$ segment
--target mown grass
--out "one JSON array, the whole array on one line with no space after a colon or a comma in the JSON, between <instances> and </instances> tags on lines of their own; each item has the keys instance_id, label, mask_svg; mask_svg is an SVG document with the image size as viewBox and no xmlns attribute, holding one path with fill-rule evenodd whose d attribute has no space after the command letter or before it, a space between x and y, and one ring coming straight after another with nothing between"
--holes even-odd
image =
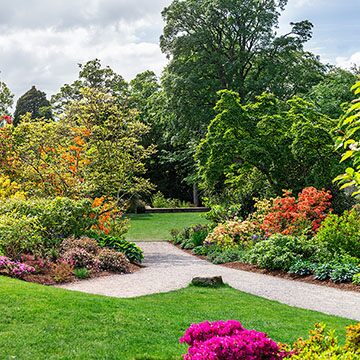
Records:
<instances>
[{"instance_id":1,"label":"mown grass","mask_svg":"<svg viewBox=\"0 0 360 360\"><path fill-rule=\"evenodd\" d=\"M0 276L0 359L149 359L179 359L186 348L178 343L179 338L191 323L205 320L236 319L240 321L247 327L267 332L276 341L291 342L300 336L306 336L309 329L317 322L325 322L344 336L344 327L353 322L345 319L291 307L237 291L228 287L215 289L191 287L179 291L131 299L118 299L67 291L60 289L31 284Z\"/></svg>"},{"instance_id":2,"label":"mown grass","mask_svg":"<svg viewBox=\"0 0 360 360\"><path fill-rule=\"evenodd\" d=\"M146 214L131 214L127 216L131 219L129 231L126 236L127 240L140 241L162 241L171 240L170 231L173 229L182 229L185 227L200 224L205 224L209 222L203 217L203 213L148 213Z\"/></svg>"}]
</instances>

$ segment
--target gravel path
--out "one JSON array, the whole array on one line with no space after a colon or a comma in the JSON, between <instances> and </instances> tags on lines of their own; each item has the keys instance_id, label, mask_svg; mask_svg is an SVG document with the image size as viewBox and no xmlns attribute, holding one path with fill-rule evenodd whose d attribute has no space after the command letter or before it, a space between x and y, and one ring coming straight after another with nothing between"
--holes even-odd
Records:
<instances>
[{"instance_id":1,"label":"gravel path","mask_svg":"<svg viewBox=\"0 0 360 360\"><path fill-rule=\"evenodd\" d=\"M284 279L262 274L248 272L215 265L186 253L166 242L139 242L137 243L144 251L145 259L144 263L145 267L133 274L123 275L117 275L87 280L61 286L62 288L72 290L115 297L127 298L175 290L186 287L195 276L214 276L221 275L225 283L239 290L296 307L318 311L360 321L360 293L340 290L332 288Z\"/></svg>"}]
</instances>

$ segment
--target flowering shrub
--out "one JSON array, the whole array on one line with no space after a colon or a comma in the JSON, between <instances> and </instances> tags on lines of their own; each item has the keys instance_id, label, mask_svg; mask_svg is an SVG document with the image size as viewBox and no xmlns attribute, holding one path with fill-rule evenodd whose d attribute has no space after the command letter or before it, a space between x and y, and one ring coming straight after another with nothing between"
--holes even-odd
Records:
<instances>
[{"instance_id":1,"label":"flowering shrub","mask_svg":"<svg viewBox=\"0 0 360 360\"><path fill-rule=\"evenodd\" d=\"M25 254L21 256L21 262L22 262L34 268L36 274L42 273L46 271L50 268L50 263L47 259L43 259L43 258L28 254Z\"/></svg>"},{"instance_id":2,"label":"flowering shrub","mask_svg":"<svg viewBox=\"0 0 360 360\"><path fill-rule=\"evenodd\" d=\"M246 220L241 222L237 221L228 221L215 227L213 231L209 234L205 240L205 245L217 245L221 247L227 247L240 246L244 248L249 247L252 243L256 236L256 233L258 229L255 223L248 220Z\"/></svg>"},{"instance_id":3,"label":"flowering shrub","mask_svg":"<svg viewBox=\"0 0 360 360\"><path fill-rule=\"evenodd\" d=\"M99 264L97 259L95 255L89 252L82 248L73 248L68 250L62 254L62 259L63 259L68 262L73 264L76 268L84 268L97 270Z\"/></svg>"},{"instance_id":4,"label":"flowering shrub","mask_svg":"<svg viewBox=\"0 0 360 360\"><path fill-rule=\"evenodd\" d=\"M240 359L263 360L272 360L285 358L288 354L280 349L279 345L271 339L264 333L246 329L237 321L220 321L211 323L207 321L199 324L193 324L186 332L183 338L179 342L190 344L189 352L182 357L186 360L235 360Z\"/></svg>"},{"instance_id":5,"label":"flowering shrub","mask_svg":"<svg viewBox=\"0 0 360 360\"><path fill-rule=\"evenodd\" d=\"M187 330L184 335L180 340L180 343L186 343L191 346L198 342L203 342L212 338L216 336L230 336L239 334L244 328L241 323L235 320L221 321L211 322L207 321L197 324L192 324Z\"/></svg>"},{"instance_id":6,"label":"flowering shrub","mask_svg":"<svg viewBox=\"0 0 360 360\"><path fill-rule=\"evenodd\" d=\"M118 272L125 273L129 271L129 261L123 253L117 252L114 250L108 249L104 249L99 253L98 258L100 265L100 267L104 270L106 270Z\"/></svg>"},{"instance_id":7,"label":"flowering shrub","mask_svg":"<svg viewBox=\"0 0 360 360\"><path fill-rule=\"evenodd\" d=\"M62 252L66 252L73 249L82 249L91 254L96 255L97 255L100 250L99 246L96 240L84 236L80 238L76 238L72 236L63 241L61 244L61 250Z\"/></svg>"},{"instance_id":8,"label":"flowering shrub","mask_svg":"<svg viewBox=\"0 0 360 360\"><path fill-rule=\"evenodd\" d=\"M261 227L265 232L268 237L273 234L294 235L298 235L306 233L304 232L316 233L320 227L321 223L326 217L331 210L331 205L330 201L332 197L329 191L319 190L313 187L305 188L298 196L298 200L291 196L291 192L285 191L283 197L276 198L270 212L265 216L264 221Z\"/></svg>"},{"instance_id":9,"label":"flowering shrub","mask_svg":"<svg viewBox=\"0 0 360 360\"><path fill-rule=\"evenodd\" d=\"M24 263L19 262L10 260L9 258L4 256L0 256L0 271L5 271L8 275L17 277L21 277L24 275L33 273L36 271L35 268Z\"/></svg>"}]
</instances>

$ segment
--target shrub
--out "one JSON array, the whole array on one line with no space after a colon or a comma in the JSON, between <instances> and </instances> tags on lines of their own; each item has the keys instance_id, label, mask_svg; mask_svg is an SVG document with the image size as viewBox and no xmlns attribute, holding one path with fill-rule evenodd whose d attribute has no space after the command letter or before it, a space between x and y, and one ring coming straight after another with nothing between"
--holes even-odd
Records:
<instances>
[{"instance_id":1,"label":"shrub","mask_svg":"<svg viewBox=\"0 0 360 360\"><path fill-rule=\"evenodd\" d=\"M311 275L313 272L316 265L316 264L306 260L298 260L291 265L288 272L292 274L295 274L301 276Z\"/></svg>"},{"instance_id":2,"label":"shrub","mask_svg":"<svg viewBox=\"0 0 360 360\"><path fill-rule=\"evenodd\" d=\"M24 275L28 274L35 273L35 268L24 263L10 260L9 258L4 256L0 256L0 271L4 272L8 275L20 278Z\"/></svg>"},{"instance_id":3,"label":"shrub","mask_svg":"<svg viewBox=\"0 0 360 360\"><path fill-rule=\"evenodd\" d=\"M129 271L129 261L124 254L114 251L116 250L106 249L102 249L99 254L98 257L100 264L101 269L111 271L123 273L125 273Z\"/></svg>"},{"instance_id":4,"label":"shrub","mask_svg":"<svg viewBox=\"0 0 360 360\"><path fill-rule=\"evenodd\" d=\"M299 194L297 199L291 196L291 192L287 191L284 192L284 196L276 198L270 211L265 217L263 224L261 226L265 233L269 236L273 234L294 235L311 234L316 233L321 223L326 217L328 212L331 211L330 207L331 205L330 200L332 196L329 192L322 190L320 191L313 187L306 188Z\"/></svg>"},{"instance_id":5,"label":"shrub","mask_svg":"<svg viewBox=\"0 0 360 360\"><path fill-rule=\"evenodd\" d=\"M192 249L196 247L202 246L209 232L209 226L205 225L196 225L196 226L185 228L182 230L177 230L173 229L171 232L172 240L175 245L180 245L180 247L187 249Z\"/></svg>"},{"instance_id":6,"label":"shrub","mask_svg":"<svg viewBox=\"0 0 360 360\"><path fill-rule=\"evenodd\" d=\"M313 262L317 262L321 259L326 258L326 250L320 246L313 240L309 240L303 236L298 237L281 235L278 234L273 236L268 239L255 244L253 248L249 252L247 258L249 262L255 264L260 267L270 270L283 270L288 271L294 263L300 260L308 260Z\"/></svg>"},{"instance_id":7,"label":"shrub","mask_svg":"<svg viewBox=\"0 0 360 360\"><path fill-rule=\"evenodd\" d=\"M68 261L64 259L61 259L51 265L51 275L55 282L60 283L69 282L73 280L74 267L73 263Z\"/></svg>"},{"instance_id":8,"label":"shrub","mask_svg":"<svg viewBox=\"0 0 360 360\"><path fill-rule=\"evenodd\" d=\"M93 269L95 270L99 267L99 263L97 257L93 254L89 252L82 248L71 248L62 254L62 258L66 261L73 264L75 268L82 268Z\"/></svg>"},{"instance_id":9,"label":"shrub","mask_svg":"<svg viewBox=\"0 0 360 360\"><path fill-rule=\"evenodd\" d=\"M354 285L360 285L360 272L358 273L353 275L352 282Z\"/></svg>"},{"instance_id":10,"label":"shrub","mask_svg":"<svg viewBox=\"0 0 360 360\"><path fill-rule=\"evenodd\" d=\"M241 218L240 213L241 215L241 208L242 208L241 204L233 204L229 206L228 207L220 205L211 205L211 210L205 214L205 218L211 222L214 226L218 225L218 224L233 220L237 221Z\"/></svg>"},{"instance_id":11,"label":"shrub","mask_svg":"<svg viewBox=\"0 0 360 360\"><path fill-rule=\"evenodd\" d=\"M226 248L221 248L214 246L216 247L209 248L207 254L205 254L210 261L215 264L220 264L233 262L244 261L246 258L246 252L242 249L238 247Z\"/></svg>"},{"instance_id":12,"label":"shrub","mask_svg":"<svg viewBox=\"0 0 360 360\"><path fill-rule=\"evenodd\" d=\"M255 238L259 236L256 233L258 229L254 223L248 220L243 221L228 221L215 227L211 233L207 237L204 244L211 245L215 245L223 247L228 247L239 246L243 248L249 248L253 243Z\"/></svg>"},{"instance_id":13,"label":"shrub","mask_svg":"<svg viewBox=\"0 0 360 360\"><path fill-rule=\"evenodd\" d=\"M359 259L351 257L347 255L342 255L331 261L321 264L319 264L314 267L314 271L315 279L321 280L325 280L330 279L335 282L351 282L354 275L360 272L360 266L359 268L360 261Z\"/></svg>"},{"instance_id":14,"label":"shrub","mask_svg":"<svg viewBox=\"0 0 360 360\"><path fill-rule=\"evenodd\" d=\"M90 273L88 269L86 268L75 268L73 272L76 278L81 279L86 279L90 277Z\"/></svg>"},{"instance_id":15,"label":"shrub","mask_svg":"<svg viewBox=\"0 0 360 360\"><path fill-rule=\"evenodd\" d=\"M70 236L70 237L64 240L61 244L61 250L63 253L73 249L82 249L91 254L96 255L97 255L100 250L99 246L96 240L94 239L83 236L79 238L75 238L74 236Z\"/></svg>"},{"instance_id":16,"label":"shrub","mask_svg":"<svg viewBox=\"0 0 360 360\"><path fill-rule=\"evenodd\" d=\"M310 336L307 340L300 339L296 342L294 344L292 348L292 355L290 358L294 360L314 359L323 360L334 359L343 360L358 359L360 355L359 343L360 339L359 324L354 326L347 327L347 332L346 345L344 346L339 345L338 339L335 335L333 331L325 331L327 327L323 324L316 324L314 329L309 332Z\"/></svg>"},{"instance_id":17,"label":"shrub","mask_svg":"<svg viewBox=\"0 0 360 360\"><path fill-rule=\"evenodd\" d=\"M325 220L319 230L316 236L319 241L326 244L329 244L329 248L335 252L338 251L344 251L353 256L360 258L360 214L355 209L350 211L346 211L340 216L331 213Z\"/></svg>"},{"instance_id":18,"label":"shrub","mask_svg":"<svg viewBox=\"0 0 360 360\"><path fill-rule=\"evenodd\" d=\"M43 259L43 258L28 254L25 254L20 257L21 262L33 267L35 269L35 273L38 274L46 272L51 267L50 263L48 259Z\"/></svg>"},{"instance_id":19,"label":"shrub","mask_svg":"<svg viewBox=\"0 0 360 360\"><path fill-rule=\"evenodd\" d=\"M199 324L194 324L189 328L180 342L190 344L187 354L182 357L187 360L209 360L207 359L222 360L250 359L257 360L269 360L282 359L288 354L281 351L280 347L272 339L268 338L266 334L252 330L244 329L240 323L236 321L221 321L212 323L206 322Z\"/></svg>"},{"instance_id":20,"label":"shrub","mask_svg":"<svg viewBox=\"0 0 360 360\"><path fill-rule=\"evenodd\" d=\"M216 336L230 336L239 334L244 328L241 323L235 320L223 321L221 320L213 322L205 321L201 323L196 324L192 324L186 331L184 335L180 340L180 343L186 343L191 346L199 342L203 342L212 338Z\"/></svg>"},{"instance_id":21,"label":"shrub","mask_svg":"<svg viewBox=\"0 0 360 360\"><path fill-rule=\"evenodd\" d=\"M330 274L330 279L336 283L349 282L351 282L355 274L359 273L360 269L360 267L352 263L340 263L336 265L335 265L332 270Z\"/></svg>"},{"instance_id":22,"label":"shrub","mask_svg":"<svg viewBox=\"0 0 360 360\"><path fill-rule=\"evenodd\" d=\"M144 258L142 249L134 243L128 241L114 236L103 235L97 237L98 244L102 247L107 247L124 254L130 262L140 264Z\"/></svg>"},{"instance_id":23,"label":"shrub","mask_svg":"<svg viewBox=\"0 0 360 360\"><path fill-rule=\"evenodd\" d=\"M165 198L165 197L159 190L157 193L152 196L151 201L153 207L156 208L180 208L191 207L192 205L191 203L184 201L179 200L177 199L173 199Z\"/></svg>"},{"instance_id":24,"label":"shrub","mask_svg":"<svg viewBox=\"0 0 360 360\"><path fill-rule=\"evenodd\" d=\"M20 215L18 216L12 213L4 215L0 215L0 252L12 258L18 258L23 253L42 254L44 247L44 240L41 235L42 230L43 230L37 218L29 217L25 215Z\"/></svg>"}]
</instances>

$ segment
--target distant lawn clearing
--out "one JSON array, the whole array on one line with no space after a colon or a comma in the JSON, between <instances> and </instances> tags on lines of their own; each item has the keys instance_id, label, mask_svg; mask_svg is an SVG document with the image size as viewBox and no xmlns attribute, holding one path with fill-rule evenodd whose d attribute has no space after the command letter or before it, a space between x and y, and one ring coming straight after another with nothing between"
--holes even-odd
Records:
<instances>
[{"instance_id":1,"label":"distant lawn clearing","mask_svg":"<svg viewBox=\"0 0 360 360\"><path fill-rule=\"evenodd\" d=\"M239 320L247 328L265 332L276 341L292 342L300 336L306 336L315 322L326 322L330 328L336 329L344 341L344 327L354 322L350 320L299 309L240 292L228 287L212 289L190 287L183 290L131 299L121 299L91 295L27 283L0 276L0 359L19 359L23 360L62 359L124 359L161 360L179 359L186 347L179 344L178 339L191 323L207 320L234 319Z\"/></svg>"},{"instance_id":2,"label":"distant lawn clearing","mask_svg":"<svg viewBox=\"0 0 360 360\"><path fill-rule=\"evenodd\" d=\"M148 241L162 241L171 240L170 231L173 229L182 229L188 226L209 223L203 216L204 213L147 213L145 214L133 214L127 215L131 220L131 226L129 231L126 236L127 240Z\"/></svg>"}]
</instances>

